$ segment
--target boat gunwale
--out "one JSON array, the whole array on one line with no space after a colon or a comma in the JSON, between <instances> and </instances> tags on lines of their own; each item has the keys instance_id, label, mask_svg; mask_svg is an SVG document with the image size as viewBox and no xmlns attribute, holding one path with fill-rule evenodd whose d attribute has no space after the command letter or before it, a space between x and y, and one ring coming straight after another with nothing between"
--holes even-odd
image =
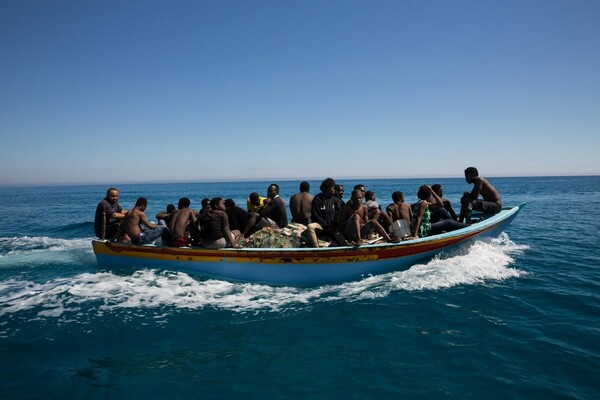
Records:
<instances>
[{"instance_id":1,"label":"boat gunwale","mask_svg":"<svg viewBox=\"0 0 600 400\"><path fill-rule=\"evenodd\" d=\"M370 253L375 253L380 257L387 253L400 250L407 255L420 252L419 248L446 247L447 243L454 244L471 238L494 228L499 224L519 211L527 203L522 203L516 206L504 208L500 213L494 215L483 221L458 230L421 238L393 243L385 243L357 246L344 246L313 248L309 247L303 248L232 248L210 249L199 247L184 247L180 248L168 246L154 245L136 245L129 243L104 240L92 240L95 254L96 248L102 244L115 255L124 253L133 254L159 254L167 256L188 257L221 257L244 258L267 257L271 258L284 257L296 257L305 258L366 256Z\"/></svg>"}]
</instances>

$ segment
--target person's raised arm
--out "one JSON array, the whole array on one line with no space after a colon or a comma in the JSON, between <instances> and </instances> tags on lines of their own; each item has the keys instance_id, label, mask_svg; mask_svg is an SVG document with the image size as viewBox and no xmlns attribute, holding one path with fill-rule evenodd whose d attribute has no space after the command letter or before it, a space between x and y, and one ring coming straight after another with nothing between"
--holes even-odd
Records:
<instances>
[{"instance_id":1,"label":"person's raised arm","mask_svg":"<svg viewBox=\"0 0 600 400\"><path fill-rule=\"evenodd\" d=\"M164 219L168 218L171 214L172 213L165 212L161 212L157 214L156 213L156 218L159 219Z\"/></svg>"},{"instance_id":2,"label":"person's raised arm","mask_svg":"<svg viewBox=\"0 0 600 400\"><path fill-rule=\"evenodd\" d=\"M472 200L476 200L480 194L483 186L483 180L478 177L477 176L474 180L474 186L472 190L469 195Z\"/></svg>"},{"instance_id":3,"label":"person's raised arm","mask_svg":"<svg viewBox=\"0 0 600 400\"><path fill-rule=\"evenodd\" d=\"M159 226L149 221L144 213L141 213L140 217L140 221L146 226L151 229L155 229Z\"/></svg>"},{"instance_id":4,"label":"person's raised arm","mask_svg":"<svg viewBox=\"0 0 600 400\"><path fill-rule=\"evenodd\" d=\"M435 193L430 186L427 186L427 187L430 192L430 196L434 199L436 205L437 204L439 207L437 208L442 208L443 206L443 201L437 193Z\"/></svg>"}]
</instances>

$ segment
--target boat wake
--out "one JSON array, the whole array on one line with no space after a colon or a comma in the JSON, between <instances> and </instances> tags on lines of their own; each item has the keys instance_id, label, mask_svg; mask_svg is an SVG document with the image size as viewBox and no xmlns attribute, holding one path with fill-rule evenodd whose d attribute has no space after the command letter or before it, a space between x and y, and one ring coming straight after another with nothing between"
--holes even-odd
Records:
<instances>
[{"instance_id":1,"label":"boat wake","mask_svg":"<svg viewBox=\"0 0 600 400\"><path fill-rule=\"evenodd\" d=\"M522 276L525 272L510 266L514 263L513 256L524 252L529 247L516 244L505 234L488 242L477 241L461 253L438 257L425 264L414 265L409 270L368 277L360 281L310 288L280 287L247 283L235 283L219 280L198 280L186 273L148 269L135 271L125 275L112 272L82 273L76 276L56 278L42 283L13 277L0 282L0 320L26 312L31 314L31 318L61 318L71 321L85 306L87 315L102 315L106 313L136 313L144 309L152 309L164 313L179 309L198 310L206 307L243 313L300 311L320 303L345 301L351 302L388 297L392 292L441 290L459 285L470 285L501 281ZM56 239L38 238L40 248L46 251L79 246L78 241L63 241ZM89 247L89 240L85 239L85 246ZM33 251L30 244L25 251Z\"/></svg>"},{"instance_id":2,"label":"boat wake","mask_svg":"<svg viewBox=\"0 0 600 400\"><path fill-rule=\"evenodd\" d=\"M90 243L93 238L66 239L43 237L34 237L24 236L22 237L11 237L13 238L3 237L0 238L0 258L42 252L60 252L78 250L93 253Z\"/></svg>"}]
</instances>

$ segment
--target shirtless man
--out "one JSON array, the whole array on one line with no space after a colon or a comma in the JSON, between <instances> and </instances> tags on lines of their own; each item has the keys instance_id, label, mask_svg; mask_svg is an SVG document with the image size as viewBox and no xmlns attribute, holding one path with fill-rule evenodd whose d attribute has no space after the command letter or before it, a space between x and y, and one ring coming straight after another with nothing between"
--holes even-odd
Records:
<instances>
[{"instance_id":1,"label":"shirtless man","mask_svg":"<svg viewBox=\"0 0 600 400\"><path fill-rule=\"evenodd\" d=\"M403 193L399 191L392 192L392 199L394 203L387 206L386 210L392 221L395 222L396 220L403 219L410 223L412 220L412 209L409 204L404 201Z\"/></svg>"},{"instance_id":2,"label":"shirtless man","mask_svg":"<svg viewBox=\"0 0 600 400\"><path fill-rule=\"evenodd\" d=\"M300 183L299 188L300 192L293 195L290 199L289 205L292 217L292 222L299 223L307 226L310 222L311 213L313 196L309 194L310 185L306 180Z\"/></svg>"},{"instance_id":3,"label":"shirtless man","mask_svg":"<svg viewBox=\"0 0 600 400\"><path fill-rule=\"evenodd\" d=\"M502 208L501 197L497 190L484 178L478 176L478 170L474 167L469 167L464 171L466 183L474 184L472 191L464 193L461 199L461 209L459 218L459 222L471 223L471 216L472 210L482 211L488 213L499 213ZM481 195L483 200L477 198Z\"/></svg>"},{"instance_id":4,"label":"shirtless man","mask_svg":"<svg viewBox=\"0 0 600 400\"><path fill-rule=\"evenodd\" d=\"M166 227L149 222L145 213L147 205L147 199L143 197L138 198L134 207L126 216L123 221L125 231L130 238L133 244L140 245L152 243L167 232L168 232Z\"/></svg>"},{"instance_id":5,"label":"shirtless man","mask_svg":"<svg viewBox=\"0 0 600 400\"><path fill-rule=\"evenodd\" d=\"M181 198L179 201L177 210L173 212L169 224L170 238L171 246L178 247L183 247L189 245L191 242L191 235L187 225L191 222L196 224L197 220L195 210L189 208L191 203L189 198Z\"/></svg>"},{"instance_id":6,"label":"shirtless man","mask_svg":"<svg viewBox=\"0 0 600 400\"><path fill-rule=\"evenodd\" d=\"M378 222L373 219L369 219L367 206L362 204L363 194L360 189L355 189L352 193L351 199L342 207L339 219L344 235L346 239L358 245L366 243L362 238L367 236L375 230L383 237L386 242L396 242L400 240L392 239Z\"/></svg>"}]
</instances>

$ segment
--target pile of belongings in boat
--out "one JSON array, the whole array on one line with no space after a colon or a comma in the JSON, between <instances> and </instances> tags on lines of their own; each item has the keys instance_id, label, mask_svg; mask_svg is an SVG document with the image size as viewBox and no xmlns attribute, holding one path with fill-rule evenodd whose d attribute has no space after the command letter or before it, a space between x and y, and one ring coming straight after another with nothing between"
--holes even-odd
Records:
<instances>
[{"instance_id":1,"label":"pile of belongings in boat","mask_svg":"<svg viewBox=\"0 0 600 400\"><path fill-rule=\"evenodd\" d=\"M290 223L285 228L279 229L275 229L268 227L256 232L248 237L241 240L239 243L242 247L255 248L298 248L303 246L307 239L307 237L302 238L307 228L305 225L295 223Z\"/></svg>"},{"instance_id":2,"label":"pile of belongings in boat","mask_svg":"<svg viewBox=\"0 0 600 400\"><path fill-rule=\"evenodd\" d=\"M297 248L309 246L310 242L306 231L307 226L297 223L289 223L286 227L279 229L275 229L268 227L256 232L248 237L240 240L239 245L245 248ZM330 241L319 238L319 246L324 247L335 246L336 242L331 239ZM374 235L365 241L370 244L381 242L384 240L378 235Z\"/></svg>"}]
</instances>

